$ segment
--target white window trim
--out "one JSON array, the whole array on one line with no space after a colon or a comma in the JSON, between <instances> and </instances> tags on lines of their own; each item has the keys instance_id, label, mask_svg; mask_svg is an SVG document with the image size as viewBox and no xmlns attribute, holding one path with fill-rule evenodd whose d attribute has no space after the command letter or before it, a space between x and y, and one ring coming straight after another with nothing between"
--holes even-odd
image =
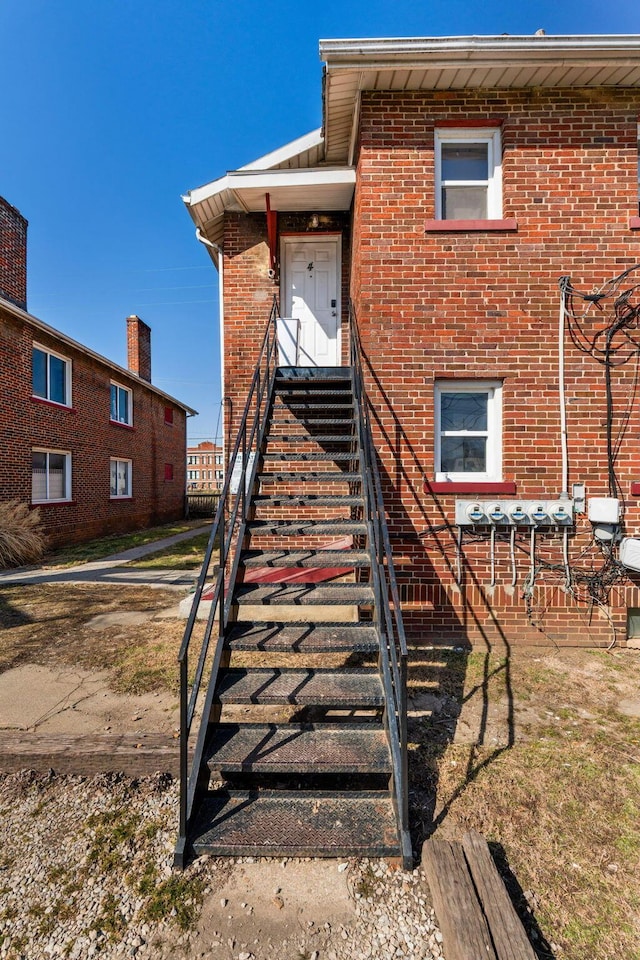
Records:
<instances>
[{"instance_id":1,"label":"white window trim","mask_svg":"<svg viewBox=\"0 0 640 960\"><path fill-rule=\"evenodd\" d=\"M502 219L502 163L501 132L498 126L488 128L436 128L434 132L435 164L435 218L442 221L442 188L444 184L441 176L442 162L442 144L455 142L488 143L488 158L487 205L487 220ZM484 181L454 181L458 186L472 186L486 183Z\"/></svg>"},{"instance_id":2,"label":"white window trim","mask_svg":"<svg viewBox=\"0 0 640 960\"><path fill-rule=\"evenodd\" d=\"M502 482L502 381L460 381L436 381L435 388L434 446L435 478L436 482ZM487 429L486 472L444 472L440 470L441 460L441 394L450 392L462 393L466 392L473 393L484 392L488 393L487 416ZM465 435L465 432L456 432L456 435ZM470 430L469 435L479 435Z\"/></svg>"},{"instance_id":3,"label":"white window trim","mask_svg":"<svg viewBox=\"0 0 640 960\"><path fill-rule=\"evenodd\" d=\"M110 494L110 500L125 499L131 499L132 495L132 460L120 457L111 457L110 460L109 485L111 484L110 475L111 477L111 463L127 463L129 467L127 475L128 479L128 486L126 494Z\"/></svg>"},{"instance_id":4,"label":"white window trim","mask_svg":"<svg viewBox=\"0 0 640 960\"><path fill-rule=\"evenodd\" d=\"M60 503L67 503L72 501L72 489L71 485L72 475L72 456L70 451L47 448L33 447L31 453L59 454L65 457L65 488L67 492L65 497L57 498L31 499L32 503L37 504ZM49 471L47 468L47 493L49 486Z\"/></svg>"},{"instance_id":5,"label":"white window trim","mask_svg":"<svg viewBox=\"0 0 640 960\"><path fill-rule=\"evenodd\" d=\"M65 363L65 388L66 402L62 403L52 399L48 396L43 397L32 392L32 397L41 400L45 400L49 403L69 409L72 405L72 361L70 358L58 353L46 346L37 342L32 342L32 349L36 349L43 353L49 357L54 357ZM50 393L50 380L49 369L47 369L47 393ZM32 372L32 391L33 389L33 370ZM50 364L47 360L47 366Z\"/></svg>"},{"instance_id":6,"label":"white window trim","mask_svg":"<svg viewBox=\"0 0 640 960\"><path fill-rule=\"evenodd\" d=\"M133 391L124 385L112 380L110 384L109 410L110 422L122 425L133 426ZM118 419L114 420L111 416L111 388L112 386L125 391L129 396L129 420L126 421ZM118 406L118 396L116 393L117 403Z\"/></svg>"}]
</instances>

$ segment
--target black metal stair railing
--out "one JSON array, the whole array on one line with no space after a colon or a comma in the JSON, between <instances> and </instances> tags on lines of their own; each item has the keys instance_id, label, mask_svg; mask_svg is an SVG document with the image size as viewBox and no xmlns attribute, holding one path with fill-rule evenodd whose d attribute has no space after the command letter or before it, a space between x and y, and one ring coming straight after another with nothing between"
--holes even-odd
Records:
<instances>
[{"instance_id":1,"label":"black metal stair railing","mask_svg":"<svg viewBox=\"0 0 640 960\"><path fill-rule=\"evenodd\" d=\"M277 329L278 305L275 297L253 375L235 443L226 467L226 476L194 595L178 658L180 669L180 801L179 834L174 857L174 866L183 867L187 853L188 829L199 791L205 789L207 777L200 772L216 680L223 655L225 630L227 626L247 520L247 513L264 438L264 432L272 399L278 359L277 348ZM219 566L210 608L195 657L191 656L195 640L194 632L215 545L219 545ZM201 720L196 739L193 744L192 731L199 715ZM209 665L206 690L203 694L203 679ZM217 622L217 636L213 650L211 640ZM190 680L190 664L195 662L195 672Z\"/></svg>"},{"instance_id":2,"label":"black metal stair railing","mask_svg":"<svg viewBox=\"0 0 640 960\"><path fill-rule=\"evenodd\" d=\"M349 313L350 327L350 362L352 366L357 427L363 463L364 518L369 531L370 548L372 555L372 583L375 600L375 618L380 637L381 670L386 702L386 717L393 767L393 798L399 829L404 864L408 867L412 862L408 809L407 704L407 667L408 655L398 589L382 492L382 487L371 426L370 406L365 387L362 365L362 349L355 312L351 304Z\"/></svg>"}]
</instances>

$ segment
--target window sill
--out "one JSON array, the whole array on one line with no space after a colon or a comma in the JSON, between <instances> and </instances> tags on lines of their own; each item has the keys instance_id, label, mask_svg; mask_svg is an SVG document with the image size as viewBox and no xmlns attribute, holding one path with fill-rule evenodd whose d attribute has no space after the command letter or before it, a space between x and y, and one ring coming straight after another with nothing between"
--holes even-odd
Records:
<instances>
[{"instance_id":1,"label":"window sill","mask_svg":"<svg viewBox=\"0 0 640 960\"><path fill-rule=\"evenodd\" d=\"M130 495L124 495L122 496L110 496L110 501L114 501L118 502L125 501L132 501L133 497Z\"/></svg>"},{"instance_id":2,"label":"window sill","mask_svg":"<svg viewBox=\"0 0 640 960\"><path fill-rule=\"evenodd\" d=\"M132 431L136 430L132 425L119 421L114 420L110 418L109 423L112 425L126 429Z\"/></svg>"},{"instance_id":3,"label":"window sill","mask_svg":"<svg viewBox=\"0 0 640 960\"><path fill-rule=\"evenodd\" d=\"M32 501L30 505L31 509L46 507L52 507L65 505L66 506L76 506L77 501L70 499L65 499L63 500L54 500L36 501Z\"/></svg>"},{"instance_id":4,"label":"window sill","mask_svg":"<svg viewBox=\"0 0 640 960\"><path fill-rule=\"evenodd\" d=\"M431 481L424 479L423 487L425 494L489 494L499 496L516 494L517 487L515 482L511 481L484 482L480 481Z\"/></svg>"},{"instance_id":5,"label":"window sill","mask_svg":"<svg viewBox=\"0 0 640 960\"><path fill-rule=\"evenodd\" d=\"M629 221L629 228L632 230L640 230L640 216L632 216Z\"/></svg>"},{"instance_id":6,"label":"window sill","mask_svg":"<svg viewBox=\"0 0 640 960\"><path fill-rule=\"evenodd\" d=\"M444 220L427 220L425 224L425 232L482 232L489 231L512 232L517 232L518 228L517 220L513 219L492 219L470 220Z\"/></svg>"},{"instance_id":7,"label":"window sill","mask_svg":"<svg viewBox=\"0 0 640 960\"><path fill-rule=\"evenodd\" d=\"M67 412L75 414L78 411L74 407L44 398L35 395L31 395L32 402L55 408L61 410L66 410Z\"/></svg>"}]
</instances>

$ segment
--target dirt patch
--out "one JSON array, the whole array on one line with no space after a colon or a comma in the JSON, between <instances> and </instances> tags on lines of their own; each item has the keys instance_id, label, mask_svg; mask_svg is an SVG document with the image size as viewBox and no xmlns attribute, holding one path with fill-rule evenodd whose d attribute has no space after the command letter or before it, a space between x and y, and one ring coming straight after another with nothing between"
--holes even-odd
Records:
<instances>
[{"instance_id":1,"label":"dirt patch","mask_svg":"<svg viewBox=\"0 0 640 960\"><path fill-rule=\"evenodd\" d=\"M115 693L136 694L165 690L176 693L178 679L177 656L184 628L184 622L164 617L156 622L153 617L165 613L175 602L174 592L143 587L118 587L89 584L57 584L7 586L0 589L0 673L27 664L55 669L66 667L83 670L109 671L109 686Z\"/></svg>"}]
</instances>

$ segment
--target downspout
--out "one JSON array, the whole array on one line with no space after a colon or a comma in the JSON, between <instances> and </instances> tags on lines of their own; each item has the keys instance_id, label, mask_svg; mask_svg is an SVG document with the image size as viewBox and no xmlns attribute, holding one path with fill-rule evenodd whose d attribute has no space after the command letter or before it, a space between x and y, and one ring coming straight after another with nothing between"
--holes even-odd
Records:
<instances>
[{"instance_id":1,"label":"downspout","mask_svg":"<svg viewBox=\"0 0 640 960\"><path fill-rule=\"evenodd\" d=\"M219 320L221 383L221 401L223 410L222 415L222 435L223 463L226 462L225 453L225 441L226 437L225 424L225 380L224 355L224 261L222 248L217 244L211 241L202 234L201 230L198 226L196 229L196 238L200 242L216 251L218 255L219 295Z\"/></svg>"},{"instance_id":2,"label":"downspout","mask_svg":"<svg viewBox=\"0 0 640 960\"><path fill-rule=\"evenodd\" d=\"M569 277L560 277L560 289L561 293L559 313L558 336L558 381L560 416L561 440L562 472L560 499L568 499L568 446L566 412L565 369L564 348L564 336L566 305L566 287Z\"/></svg>"}]
</instances>

